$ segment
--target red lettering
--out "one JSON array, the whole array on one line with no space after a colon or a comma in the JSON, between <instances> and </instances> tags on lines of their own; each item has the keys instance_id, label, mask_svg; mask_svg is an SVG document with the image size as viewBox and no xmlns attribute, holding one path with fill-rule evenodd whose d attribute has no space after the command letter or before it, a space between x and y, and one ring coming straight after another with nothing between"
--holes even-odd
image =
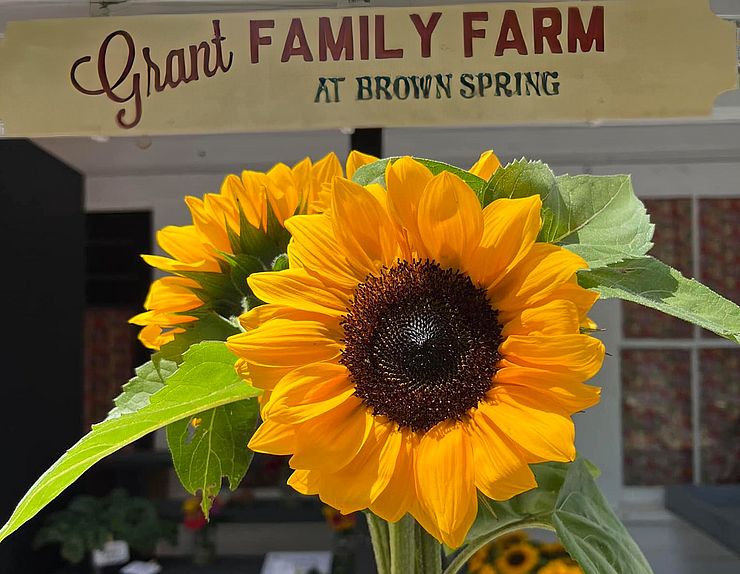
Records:
<instances>
[{"instance_id":1,"label":"red lettering","mask_svg":"<svg viewBox=\"0 0 740 574\"><path fill-rule=\"evenodd\" d=\"M431 56L431 37L433 32L437 25L442 14L441 12L433 12L429 19L428 23L424 24L419 14L410 14L410 17L418 34L419 34L421 42L421 57L428 58Z\"/></svg>"},{"instance_id":2,"label":"red lettering","mask_svg":"<svg viewBox=\"0 0 740 574\"><path fill-rule=\"evenodd\" d=\"M84 88L76 78L77 69L83 64L91 61L93 57L87 56L80 58L74 62L70 71L70 79L75 89L86 95L100 95L104 94L112 101L118 103L125 103L134 98L134 116L130 122L125 120L127 109L122 107L115 115L116 123L122 128L132 128L139 123L142 113L142 101L140 87L140 73L135 73L131 76L132 82L131 92L125 96L118 95L115 91L129 76L135 60L135 45L132 37L127 31L119 30L108 35L101 44L98 55L97 72L101 88L92 90ZM110 42L119 35L126 42L127 52L126 62L117 80L112 85L108 76L107 61L107 52Z\"/></svg>"},{"instance_id":3,"label":"red lettering","mask_svg":"<svg viewBox=\"0 0 740 574\"><path fill-rule=\"evenodd\" d=\"M338 61L342 56L343 51L345 60L353 60L354 53L353 48L352 18L349 16L342 18L341 24L336 38L334 37L330 18L324 17L319 17L319 61L327 61L327 50L330 52L333 60Z\"/></svg>"},{"instance_id":4,"label":"red lettering","mask_svg":"<svg viewBox=\"0 0 740 574\"><path fill-rule=\"evenodd\" d=\"M272 38L269 36L261 36L260 31L263 28L274 28L275 23L274 20L250 20L250 40L251 62L254 64L259 62L259 45L272 45Z\"/></svg>"},{"instance_id":5,"label":"red lettering","mask_svg":"<svg viewBox=\"0 0 740 574\"><path fill-rule=\"evenodd\" d=\"M540 54L544 53L544 40L547 40L550 52L559 54L563 52L559 37L562 30L562 18L559 8L533 8L533 22L534 50L535 54ZM549 24L545 26L545 19L549 19Z\"/></svg>"},{"instance_id":6,"label":"red lettering","mask_svg":"<svg viewBox=\"0 0 740 574\"><path fill-rule=\"evenodd\" d=\"M369 20L368 16L359 16L360 32L360 60L369 60Z\"/></svg>"},{"instance_id":7,"label":"red lettering","mask_svg":"<svg viewBox=\"0 0 740 574\"><path fill-rule=\"evenodd\" d=\"M281 58L281 62L287 62L292 56L302 56L304 61L313 61L313 57L309 47L300 18L293 18L286 38ZM294 45L298 39L298 46Z\"/></svg>"},{"instance_id":8,"label":"red lettering","mask_svg":"<svg viewBox=\"0 0 740 574\"><path fill-rule=\"evenodd\" d=\"M521 30L516 11L512 10L506 10L503 19L501 28L496 47L495 55L499 56L503 55L504 51L508 49L515 49L521 55L525 55L528 53L525 40ZM508 39L511 32L512 38Z\"/></svg>"},{"instance_id":9,"label":"red lettering","mask_svg":"<svg viewBox=\"0 0 740 574\"><path fill-rule=\"evenodd\" d=\"M587 30L585 29L579 8L575 7L569 7L568 12L568 52L573 53L577 52L579 43L581 52L589 52L595 43L597 52L604 52L604 6L594 6L592 9Z\"/></svg>"},{"instance_id":10,"label":"red lettering","mask_svg":"<svg viewBox=\"0 0 740 574\"><path fill-rule=\"evenodd\" d=\"M473 38L485 38L486 33L485 29L481 29L473 28L473 22L488 21L488 12L463 12L463 27L464 49L464 55L467 59L473 56Z\"/></svg>"},{"instance_id":11,"label":"red lettering","mask_svg":"<svg viewBox=\"0 0 740 574\"><path fill-rule=\"evenodd\" d=\"M383 15L375 15L375 55L376 59L384 59L403 58L403 48L389 49L385 49L385 26L384 22L385 18Z\"/></svg>"}]
</instances>

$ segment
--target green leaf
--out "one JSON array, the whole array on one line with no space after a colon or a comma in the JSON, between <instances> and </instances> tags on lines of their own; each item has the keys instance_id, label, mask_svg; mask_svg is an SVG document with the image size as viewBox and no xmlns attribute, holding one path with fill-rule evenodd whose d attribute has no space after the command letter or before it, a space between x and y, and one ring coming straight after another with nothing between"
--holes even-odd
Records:
<instances>
[{"instance_id":1,"label":"green leaf","mask_svg":"<svg viewBox=\"0 0 740 574\"><path fill-rule=\"evenodd\" d=\"M197 312L198 320L194 322L184 323L180 325L184 332L176 334L173 340L162 347L159 352L153 355L152 360L156 363L164 359L178 363L182 362L183 354L193 345L202 341L225 341L229 336L239 333L240 329L233 323L218 314L211 312Z\"/></svg>"},{"instance_id":2,"label":"green leaf","mask_svg":"<svg viewBox=\"0 0 740 574\"><path fill-rule=\"evenodd\" d=\"M393 161L398 158L386 158L364 165L357 169L353 175L352 180L354 182L364 186L375 183L385 186L385 173L388 162Z\"/></svg>"},{"instance_id":3,"label":"green leaf","mask_svg":"<svg viewBox=\"0 0 740 574\"><path fill-rule=\"evenodd\" d=\"M557 500L553 521L558 536L572 558L577 561L586 574L651 574L652 570L639 548L612 510L609 504L600 491L586 464L582 459L570 464Z\"/></svg>"},{"instance_id":4,"label":"green leaf","mask_svg":"<svg viewBox=\"0 0 740 574\"><path fill-rule=\"evenodd\" d=\"M459 177L479 196L486 185L485 180L465 170L443 162L414 157L413 159L427 167L434 176L444 171L450 172ZM360 185L379 184L385 186L385 173L388 162L395 162L399 157L392 157L379 160L360 167L353 176L352 180Z\"/></svg>"},{"instance_id":5,"label":"green leaf","mask_svg":"<svg viewBox=\"0 0 740 574\"><path fill-rule=\"evenodd\" d=\"M164 386L166 381L177 369L177 362L161 359L157 363L150 361L135 369L135 377L131 378L128 383L124 384L120 395L114 399L115 407L109 413L107 419L117 418L123 415L135 412L147 406L151 395L158 391Z\"/></svg>"},{"instance_id":6,"label":"green leaf","mask_svg":"<svg viewBox=\"0 0 740 574\"><path fill-rule=\"evenodd\" d=\"M654 227L651 223L644 206L634 193L630 177L626 175L602 176L585 175L567 176L557 177L558 190L565 206L560 220L544 226L538 240L563 243L565 247L584 258L593 269L628 258L644 255L650 250Z\"/></svg>"},{"instance_id":7,"label":"green leaf","mask_svg":"<svg viewBox=\"0 0 740 574\"><path fill-rule=\"evenodd\" d=\"M103 458L151 432L174 422L217 407L257 396L259 392L237 376L233 367L235 358L222 342L204 342L194 346L184 354L184 360L177 372L170 376L165 386L150 397L149 405L134 413L126 414L93 426L92 430L69 450L40 477L19 503L9 520L0 530L0 542L36 514L94 464Z\"/></svg>"},{"instance_id":8,"label":"green leaf","mask_svg":"<svg viewBox=\"0 0 740 574\"><path fill-rule=\"evenodd\" d=\"M288 255L284 253L277 256L274 260L272 264L272 271L280 271L285 270L289 268L289 260Z\"/></svg>"},{"instance_id":9,"label":"green leaf","mask_svg":"<svg viewBox=\"0 0 740 574\"><path fill-rule=\"evenodd\" d=\"M259 272L267 270L263 263L258 258L251 255L244 254L232 255L224 253L222 255L227 261L231 268L230 277L233 285L239 292L243 296L253 296L247 282L247 278L253 273Z\"/></svg>"},{"instance_id":10,"label":"green leaf","mask_svg":"<svg viewBox=\"0 0 740 574\"><path fill-rule=\"evenodd\" d=\"M167 438L176 471L181 483L190 493L195 495L199 489L202 493L201 504L204 513L207 518L213 497L217 496L221 488L223 476L228 479L231 490L235 490L245 475L254 455L246 446L256 427L259 412L258 401L254 398L225 405L170 424L167 428Z\"/></svg>"},{"instance_id":11,"label":"green leaf","mask_svg":"<svg viewBox=\"0 0 740 574\"><path fill-rule=\"evenodd\" d=\"M567 219L567 208L560 194L557 180L549 167L540 161L529 161L525 159L521 159L512 162L504 167L498 169L480 192L479 197L484 208L493 201L502 198L522 198L537 195L541 197L543 209L543 225L540 235L539 241L548 241L550 237L565 234Z\"/></svg>"},{"instance_id":12,"label":"green leaf","mask_svg":"<svg viewBox=\"0 0 740 574\"><path fill-rule=\"evenodd\" d=\"M681 273L652 257L639 257L625 260L602 268L579 272L578 277L579 284L583 287L597 291L604 298L619 298L650 307L697 325L740 344L740 307L695 280L683 277Z\"/></svg>"}]
</instances>

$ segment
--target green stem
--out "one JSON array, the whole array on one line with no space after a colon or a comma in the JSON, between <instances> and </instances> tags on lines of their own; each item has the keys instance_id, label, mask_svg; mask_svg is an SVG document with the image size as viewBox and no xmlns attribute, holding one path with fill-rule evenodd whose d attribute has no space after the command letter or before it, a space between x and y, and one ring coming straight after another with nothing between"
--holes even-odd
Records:
<instances>
[{"instance_id":1,"label":"green stem","mask_svg":"<svg viewBox=\"0 0 740 574\"><path fill-rule=\"evenodd\" d=\"M475 539L468 544L452 561L445 570L443 574L455 574L460 571L472 556L480 549L495 539L523 528L537 528L555 531L551 524L542 521L542 519L528 519L508 524Z\"/></svg>"},{"instance_id":2,"label":"green stem","mask_svg":"<svg viewBox=\"0 0 740 574\"><path fill-rule=\"evenodd\" d=\"M407 514L396 523L388 523L389 538L390 546L390 574L412 574L415 570L416 555L415 548L415 521L411 515Z\"/></svg>"},{"instance_id":3,"label":"green stem","mask_svg":"<svg viewBox=\"0 0 740 574\"><path fill-rule=\"evenodd\" d=\"M371 538L376 564L378 574L390 574L390 559L389 530L388 523L367 510L365 513Z\"/></svg>"},{"instance_id":4,"label":"green stem","mask_svg":"<svg viewBox=\"0 0 740 574\"><path fill-rule=\"evenodd\" d=\"M440 543L428 533L417 523L415 526L416 538L417 574L441 574L442 570L442 551Z\"/></svg>"}]
</instances>

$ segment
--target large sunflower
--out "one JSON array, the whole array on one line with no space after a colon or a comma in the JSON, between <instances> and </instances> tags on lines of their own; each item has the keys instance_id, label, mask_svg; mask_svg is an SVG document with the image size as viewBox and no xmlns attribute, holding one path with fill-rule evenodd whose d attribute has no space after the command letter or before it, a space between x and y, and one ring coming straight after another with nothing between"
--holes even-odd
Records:
<instances>
[{"instance_id":1,"label":"large sunflower","mask_svg":"<svg viewBox=\"0 0 740 574\"><path fill-rule=\"evenodd\" d=\"M158 349L184 330L182 325L198 320L201 311L211 308L225 316L240 314L244 292L232 280L233 264L250 266L244 272L269 269L273 259L285 250L289 236L284 230L284 220L298 213L312 213L321 205L322 187L344 172L335 154L331 153L316 163L307 158L292 167L279 163L267 172L245 171L240 176L230 175L226 177L218 194L206 194L202 199L190 196L185 199L193 220L193 225L165 227L157 233L159 246L172 258L150 255L143 257L153 267L174 275L155 280L152 284L144 305L146 311L130 319L131 323L142 326L139 338L148 348ZM347 159L346 171L348 178L361 166L377 158L353 151ZM255 260L229 261L230 256L250 256Z\"/></svg>"},{"instance_id":2,"label":"large sunflower","mask_svg":"<svg viewBox=\"0 0 740 574\"><path fill-rule=\"evenodd\" d=\"M599 370L604 354L602 343L580 331L596 295L577 286L575 272L587 263L562 247L535 242L541 225L541 198L499 199L482 209L473 191L459 178L445 171L436 176L412 158L403 158L387 166L385 195L339 177L333 181L329 212L291 218L285 223L293 238L288 248L289 270L253 274L248 282L257 297L268 303L241 316L245 332L229 338L228 345L239 357L238 370L264 392L263 422L248 445L255 451L292 456L290 485L303 494L313 494L345 513L367 508L391 523L410 513L432 536L454 548L461 545L477 513L477 491L501 501L537 486L528 463L574 460L574 429L570 415L599 402L599 389L582 384Z\"/></svg>"}]
</instances>

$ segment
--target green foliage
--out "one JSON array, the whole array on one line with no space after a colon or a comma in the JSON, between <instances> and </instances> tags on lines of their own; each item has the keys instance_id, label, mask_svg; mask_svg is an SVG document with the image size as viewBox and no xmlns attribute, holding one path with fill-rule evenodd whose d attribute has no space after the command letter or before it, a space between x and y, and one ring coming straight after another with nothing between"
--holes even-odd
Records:
<instances>
[{"instance_id":1,"label":"green foliage","mask_svg":"<svg viewBox=\"0 0 740 574\"><path fill-rule=\"evenodd\" d=\"M552 517L552 522L561 541L573 559L577 561L586 574L642 574L652 572L651 568L641 551L614 513L582 460L578 460L571 464L559 493Z\"/></svg>"},{"instance_id":2,"label":"green foliage","mask_svg":"<svg viewBox=\"0 0 740 574\"><path fill-rule=\"evenodd\" d=\"M394 161L399 158L395 157L382 159L376 161L362 166L357 169L352 177L352 181L361 185L379 184L385 186L385 173L388 163Z\"/></svg>"},{"instance_id":3,"label":"green foliage","mask_svg":"<svg viewBox=\"0 0 740 574\"><path fill-rule=\"evenodd\" d=\"M543 226L540 236L540 241L547 241L549 237L560 235L565 236L569 217L566 204L560 194L557 181L553 173L547 165L539 161L529 161L521 158L497 170L478 195L482 205L485 207L493 201L503 198L521 198L537 195L541 197L543 208Z\"/></svg>"},{"instance_id":4,"label":"green foliage","mask_svg":"<svg viewBox=\"0 0 740 574\"><path fill-rule=\"evenodd\" d=\"M150 361L135 369L135 376L123 385L122 393L114 399L115 406L108 415L107 419L112 419L135 412L148 405L150 396L162 388L167 380L177 369L177 363L162 358L157 363Z\"/></svg>"},{"instance_id":5,"label":"green foliage","mask_svg":"<svg viewBox=\"0 0 740 574\"><path fill-rule=\"evenodd\" d=\"M650 307L710 330L721 336L740 343L740 308L734 303L719 295L697 281L683 277L680 272L651 257L642 257L629 259L601 268L580 272L578 276L579 284L583 287L595 290L604 298L619 298Z\"/></svg>"},{"instance_id":6,"label":"green foliage","mask_svg":"<svg viewBox=\"0 0 740 574\"><path fill-rule=\"evenodd\" d=\"M584 175L557 177L559 193L563 200L567 216L562 221L543 229L540 240L559 243L584 258L593 269L628 258L646 254L653 247L651 241L654 228L644 206L634 193L630 177L625 175L603 176ZM559 233L548 233L555 228L562 229Z\"/></svg>"},{"instance_id":7,"label":"green foliage","mask_svg":"<svg viewBox=\"0 0 740 574\"><path fill-rule=\"evenodd\" d=\"M225 341L229 336L239 333L240 329L232 322L213 312L197 312L198 320L194 322L185 323L181 325L185 332L176 334L173 340L161 348L159 352L153 355L152 360L155 364L163 360L173 361L179 364L183 359L183 355L192 345L204 341Z\"/></svg>"},{"instance_id":8,"label":"green foliage","mask_svg":"<svg viewBox=\"0 0 740 574\"><path fill-rule=\"evenodd\" d=\"M133 413L128 413L93 426L92 430L68 451L41 476L19 503L9 520L0 530L0 541L9 535L37 513L89 468L101 459L151 432L172 423L220 406L255 397L260 393L237 376L233 367L235 358L222 342L204 342L195 345L184 354L184 360L177 372L169 377L165 386L151 396L148 405Z\"/></svg>"},{"instance_id":9,"label":"green foliage","mask_svg":"<svg viewBox=\"0 0 740 574\"><path fill-rule=\"evenodd\" d=\"M158 541L164 539L174 542L176 531L176 524L160 520L152 503L145 498L131 497L123 490L116 490L106 497L80 496L74 498L66 508L49 516L35 538L34 545L37 548L50 544L59 543L61 556L68 562L75 564L81 562L88 553L103 546L107 541L113 539L126 541L134 552L144 555L151 555Z\"/></svg>"},{"instance_id":10,"label":"green foliage","mask_svg":"<svg viewBox=\"0 0 740 574\"><path fill-rule=\"evenodd\" d=\"M245 475L254 455L246 446L256 427L259 412L258 403L253 398L225 405L173 423L167 426L167 439L177 474L182 484L190 493L195 495L199 489L202 493L201 506L204 514L207 518L213 499L220 491L223 477L228 478L230 489L235 490Z\"/></svg>"},{"instance_id":11,"label":"green foliage","mask_svg":"<svg viewBox=\"0 0 740 574\"><path fill-rule=\"evenodd\" d=\"M520 528L535 527L554 529L569 553L580 565L586 574L651 574L652 570L639 549L600 492L594 478L594 466L582 458L572 463L544 463L531 466L538 483L538 488L522 494L504 502L496 502L479 495L479 511L475 522L468 535L469 546L453 561L453 566L446 571L455 572L455 564L462 564L477 550L503 533Z\"/></svg>"}]
</instances>

